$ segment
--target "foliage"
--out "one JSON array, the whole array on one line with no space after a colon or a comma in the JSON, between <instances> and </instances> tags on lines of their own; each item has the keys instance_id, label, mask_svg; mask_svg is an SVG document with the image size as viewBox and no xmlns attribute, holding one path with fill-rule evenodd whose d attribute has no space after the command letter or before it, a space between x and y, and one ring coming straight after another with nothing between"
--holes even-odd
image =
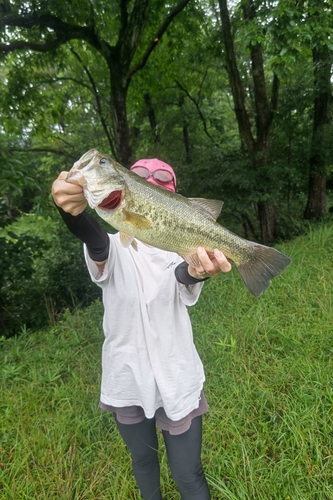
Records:
<instances>
[{"instance_id":1,"label":"foliage","mask_svg":"<svg viewBox=\"0 0 333 500\"><path fill-rule=\"evenodd\" d=\"M12 224L9 230L3 231L0 240L0 250L2 255L0 271L1 323L1 330L2 334L9 337L18 333L22 327L38 329L48 324L53 324L65 308L72 308L88 304L99 296L99 291L92 283L85 269L81 242L74 239L63 224L48 218L37 216L27 216Z\"/></svg>"},{"instance_id":2,"label":"foliage","mask_svg":"<svg viewBox=\"0 0 333 500\"><path fill-rule=\"evenodd\" d=\"M309 225L309 233L278 248L293 257L293 263L284 274L272 283L270 288L258 300L249 294L236 271L205 283L198 305L189 309L194 329L195 343L205 366L206 376L205 393L211 408L204 418L203 463L214 499L245 500L289 499L302 500L329 500L333 496L332 421L333 390L332 385L332 304L333 282L331 251L333 240L332 220L324 225ZM91 498L125 500L139 498L132 472L128 452L118 433L112 416L98 408L100 376L100 353L102 342L102 304L97 300L86 309L70 314L67 310L57 325L47 330L32 332L23 328L20 335L2 341L0 422L1 494L3 500L22 498L54 499ZM170 477L164 444L159 434L162 484L164 498L178 498L178 493Z\"/></svg>"},{"instance_id":3,"label":"foliage","mask_svg":"<svg viewBox=\"0 0 333 500\"><path fill-rule=\"evenodd\" d=\"M4 237L0 238L0 250L2 256L0 273L1 279L0 284L2 313L0 319L1 329L4 334L8 334L11 331L16 331L15 329L20 326L20 317L25 317L33 314L39 316L39 311L35 304L31 311L31 304L30 300L35 290L31 290L31 281L33 277L33 257L39 256L42 251L41 240L38 238L33 238L24 233L19 236L12 232L8 232L8 236L10 240Z\"/></svg>"},{"instance_id":4,"label":"foliage","mask_svg":"<svg viewBox=\"0 0 333 500\"><path fill-rule=\"evenodd\" d=\"M1 147L3 143L0 133L0 160L2 167L1 171L0 212L0 227L4 227L6 224L10 224L12 220L18 217L22 211L30 211L33 207L33 198L39 194L39 185L36 178L31 174L31 164L25 164L26 156L23 152L19 155L12 154L8 149L8 142L5 147Z\"/></svg>"},{"instance_id":5,"label":"foliage","mask_svg":"<svg viewBox=\"0 0 333 500\"><path fill-rule=\"evenodd\" d=\"M190 0L184 0L164 6L161 2L156 2L154 11L149 0L134 0L127 2L102 5L85 2L80 5L80 15L76 14L77 2L48 2L40 0L37 5L33 2L26 2L23 8L15 2L2 5L2 24L4 28L0 34L0 51L4 56L18 51L23 53L23 68L30 72L30 51L41 53L43 61L49 71L53 71L57 81L62 81L61 74L63 69L70 69L71 55L80 63L84 78L75 79L68 74L66 78L89 89L93 94L96 111L114 157L128 167L132 159L132 149L127 118L127 94L133 75L143 69L158 43L173 20L182 12ZM107 107L109 114L104 114L103 97L99 90L98 77L101 73L108 91ZM58 50L66 54L60 67L52 66L54 53L59 54ZM70 45L76 42L75 48Z\"/></svg>"}]
</instances>

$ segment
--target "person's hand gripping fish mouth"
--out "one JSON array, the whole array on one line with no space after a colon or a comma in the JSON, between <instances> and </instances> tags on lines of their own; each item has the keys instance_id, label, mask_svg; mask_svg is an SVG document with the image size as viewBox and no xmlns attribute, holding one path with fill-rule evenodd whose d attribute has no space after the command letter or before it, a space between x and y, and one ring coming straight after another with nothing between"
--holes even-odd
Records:
<instances>
[{"instance_id":1,"label":"person's hand gripping fish mouth","mask_svg":"<svg viewBox=\"0 0 333 500\"><path fill-rule=\"evenodd\" d=\"M95 155L100 153L96 150L90 150L75 163L69 173L66 180L71 183L80 185L83 187L85 196L86 197L91 208L95 209L98 207L105 210L113 211L119 206L122 200L123 190L114 190L106 194L105 186L101 185L99 190L98 187L103 179L97 176L94 177L93 173L95 168ZM104 162L104 158L100 158L101 167ZM89 177L89 187L87 180Z\"/></svg>"}]
</instances>

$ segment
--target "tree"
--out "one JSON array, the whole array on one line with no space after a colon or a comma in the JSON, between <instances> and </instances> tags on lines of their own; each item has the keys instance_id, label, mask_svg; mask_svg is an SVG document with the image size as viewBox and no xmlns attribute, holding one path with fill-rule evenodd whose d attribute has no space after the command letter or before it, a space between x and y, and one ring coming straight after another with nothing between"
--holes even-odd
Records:
<instances>
[{"instance_id":1,"label":"tree","mask_svg":"<svg viewBox=\"0 0 333 500\"><path fill-rule=\"evenodd\" d=\"M330 40L329 33L333 35L333 31L329 28L326 40L322 38L322 32L324 28L322 21L324 16L326 25L327 17L332 20L332 8L325 2L320 2L321 10L318 5L308 13L310 24L314 22L317 29L312 38L313 84L314 91L313 110L313 127L311 145L311 152L309 168L309 176L308 199L304 215L306 219L316 219L321 217L326 211L326 188L327 152L330 141L328 136L330 131L331 117L332 88L331 83L331 72L333 61L333 44ZM318 38L318 29L320 25L320 35Z\"/></svg>"},{"instance_id":2,"label":"tree","mask_svg":"<svg viewBox=\"0 0 333 500\"><path fill-rule=\"evenodd\" d=\"M224 164L221 160L223 153L239 147L239 140L235 128L234 116L230 107L230 93L228 89L227 76L217 50L215 22L204 11L201 4L188 11L188 16L174 26L172 33L167 33L161 42L160 46L150 60L144 72L137 76L133 82L140 91L130 97L130 101L136 103L135 126L139 129L138 138L135 145L138 156L148 153L161 156L177 168L179 182L178 186L187 196L196 196L199 192L202 196L213 197L224 197L222 190L221 179L224 169ZM149 94L149 101L143 97Z\"/></svg>"},{"instance_id":3,"label":"tree","mask_svg":"<svg viewBox=\"0 0 333 500\"><path fill-rule=\"evenodd\" d=\"M227 4L227 0L219 0L226 65L229 77L229 81L233 97L236 116L240 135L244 143L252 164L252 169L257 172L267 166L269 151L271 126L277 106L279 86L279 79L277 73L273 73L271 88L271 96L269 100L264 65L263 47L260 38L260 33L250 40L249 45L254 101L254 126L252 126L251 119L246 104L246 94L237 64L234 41L232 33L229 13ZM274 205L271 200L267 198L267 192L264 185L261 188L262 192L257 201L258 216L260 224L261 240L265 243L273 241L276 235L276 218ZM245 0L242 4L245 23L255 23L257 14L254 0ZM271 184L268 171L264 178L266 186Z\"/></svg>"},{"instance_id":4,"label":"tree","mask_svg":"<svg viewBox=\"0 0 333 500\"><path fill-rule=\"evenodd\" d=\"M116 158L127 167L132 162L132 152L130 132L127 117L126 99L131 80L136 73L143 69L156 46L172 22L186 7L190 0L181 0L177 3L166 7L157 1L153 6L151 0L121 0L107 5L93 4L89 1L81 2L79 7L76 2L52 2L43 0L39 2L23 2L7 1L1 3L1 35L0 54L5 55L22 51L27 59L32 50L43 55L57 50L62 46L67 46L71 40L78 40L84 43L83 51L88 48L102 59L109 77L109 101L114 141L113 147ZM91 85L94 86L93 75L86 66L85 70L90 79ZM149 21L153 17L155 22L154 27ZM74 57L81 57L77 52ZM95 96L98 100L98 90Z\"/></svg>"},{"instance_id":5,"label":"tree","mask_svg":"<svg viewBox=\"0 0 333 500\"><path fill-rule=\"evenodd\" d=\"M307 67L312 57L313 71L313 85L309 84L308 89L313 88L313 126L309 164L309 180L307 205L304 214L306 218L317 218L322 216L326 209L326 170L329 159L328 135L330 131L331 117L330 107L332 90L331 85L331 70L333 59L332 29L333 11L331 3L325 0L313 3L302 0L284 0L263 2L255 0L244 0L235 7L233 31L231 26L227 0L219 0L226 65L233 97L239 132L248 154L260 188L258 194L257 207L261 230L261 241L272 241L275 235L276 223L274 197L271 189L273 185L272 164L273 160L270 156L272 133L278 107L278 97L281 85L300 62ZM240 66L244 67L244 52L240 54L240 46L248 50L251 67L247 69L247 74L240 74ZM245 43L241 41L239 32L243 33ZM241 21L238 16L242 10L243 14ZM248 84L249 74L253 80ZM271 95L268 99L269 87ZM305 96L299 96L300 100Z\"/></svg>"}]
</instances>

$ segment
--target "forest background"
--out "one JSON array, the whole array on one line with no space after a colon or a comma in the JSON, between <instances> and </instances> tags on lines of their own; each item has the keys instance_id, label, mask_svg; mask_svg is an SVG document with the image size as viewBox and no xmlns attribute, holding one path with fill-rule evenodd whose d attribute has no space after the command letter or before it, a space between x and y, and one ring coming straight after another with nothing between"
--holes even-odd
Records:
<instances>
[{"instance_id":1,"label":"forest background","mask_svg":"<svg viewBox=\"0 0 333 500\"><path fill-rule=\"evenodd\" d=\"M333 180L333 157L331 112L332 90L331 72L333 59L333 8L331 2L294 0L266 1L186 0L163 2L158 0L78 1L30 1L1 0L0 5L0 253L0 332L10 337L23 328L39 328L55 322L64 309L89 304L99 295L84 269L81 244L73 239L61 222L50 197L51 184L61 170L68 170L81 155L93 147L110 155L128 168L139 157L159 157L174 166L179 179L178 190L182 195L222 199L225 205L219 222L246 238L268 244L293 238L307 230L309 221L330 220Z\"/></svg>"}]
</instances>

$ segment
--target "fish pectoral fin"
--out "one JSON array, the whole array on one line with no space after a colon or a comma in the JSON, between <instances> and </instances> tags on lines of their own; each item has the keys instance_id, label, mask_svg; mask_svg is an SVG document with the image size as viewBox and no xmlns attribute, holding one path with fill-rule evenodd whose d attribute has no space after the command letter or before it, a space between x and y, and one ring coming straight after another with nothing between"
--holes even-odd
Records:
<instances>
[{"instance_id":1,"label":"fish pectoral fin","mask_svg":"<svg viewBox=\"0 0 333 500\"><path fill-rule=\"evenodd\" d=\"M224 201L201 198L188 198L188 200L189 200L197 205L199 205L200 209L201 209L215 221L217 219L221 212Z\"/></svg>"},{"instance_id":2,"label":"fish pectoral fin","mask_svg":"<svg viewBox=\"0 0 333 500\"><path fill-rule=\"evenodd\" d=\"M134 236L124 232L120 232L120 239L121 243L124 248L128 248L131 244L135 250L137 250L137 246Z\"/></svg>"},{"instance_id":3,"label":"fish pectoral fin","mask_svg":"<svg viewBox=\"0 0 333 500\"><path fill-rule=\"evenodd\" d=\"M194 254L180 254L180 255L190 266L195 267L199 267L201 264L199 259L197 253L192 253Z\"/></svg>"},{"instance_id":4,"label":"fish pectoral fin","mask_svg":"<svg viewBox=\"0 0 333 500\"><path fill-rule=\"evenodd\" d=\"M123 211L124 217L124 221L135 226L135 228L142 230L147 229L149 228L151 224L149 220L145 217L135 213L124 210Z\"/></svg>"}]
</instances>

